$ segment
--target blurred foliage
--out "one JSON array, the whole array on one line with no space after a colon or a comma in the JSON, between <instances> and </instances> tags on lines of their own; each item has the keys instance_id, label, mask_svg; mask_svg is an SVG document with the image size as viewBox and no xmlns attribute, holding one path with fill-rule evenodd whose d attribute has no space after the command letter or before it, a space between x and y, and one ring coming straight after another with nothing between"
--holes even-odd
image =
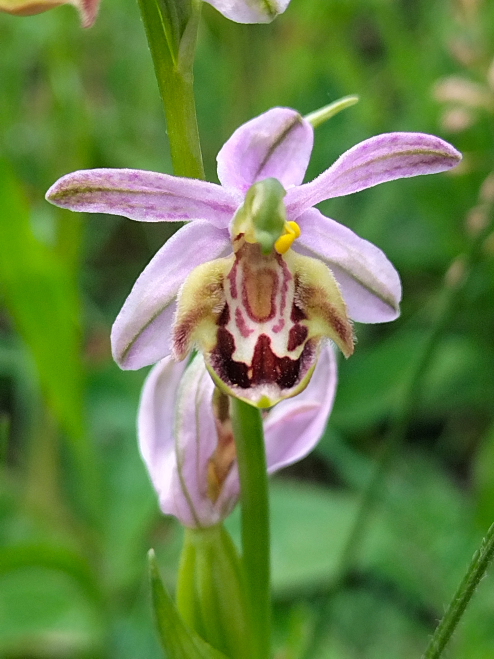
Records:
<instances>
[{"instance_id":1,"label":"blurred foliage","mask_svg":"<svg viewBox=\"0 0 494 659\"><path fill-rule=\"evenodd\" d=\"M315 629L321 638L321 659L418 658L494 514L494 240L488 237L425 370L406 440L390 467L353 569L339 589L332 590L347 535L409 374L431 328L447 271L451 278L473 232L491 218L494 193L484 181L494 167L494 4L484 0L293 0L285 14L269 26L241 26L229 22L205 4L196 65L198 111L207 175L215 181L215 153L237 125L274 105L286 105L307 113L346 94L360 94L361 102L318 129L309 178L324 170L339 154L360 140L388 130L418 130L442 135L466 154L462 167L450 174L398 181L324 204L323 210L384 249L404 278L403 317L388 326L357 326L358 346L352 359L340 365L340 386L327 433L314 454L276 479L272 488L273 562L275 597L275 637L280 659L302 658L310 647ZM110 325L138 273L176 227L134 223L117 217L83 217L53 208L44 201L44 191L64 172L87 167L136 167L172 171L158 92L136 2L103 0L99 19L93 29L82 32L76 12L68 6L31 18L0 17L0 332L0 655L8 659L161 657L152 621L145 553L153 545L166 580L173 586L181 540L179 526L161 515L135 444L135 414L144 373L120 372L110 359ZM494 588L492 576L483 582L452 644L450 657L476 659L494 656ZM320 611L329 612L326 626L319 625ZM238 535L238 513L228 523Z\"/></svg>"}]
</instances>

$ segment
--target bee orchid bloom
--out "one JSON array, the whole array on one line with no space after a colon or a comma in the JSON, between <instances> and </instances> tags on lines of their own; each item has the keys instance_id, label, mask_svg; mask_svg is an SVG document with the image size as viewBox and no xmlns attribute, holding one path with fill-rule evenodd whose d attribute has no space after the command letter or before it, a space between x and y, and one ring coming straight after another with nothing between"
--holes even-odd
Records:
<instances>
[{"instance_id":1,"label":"bee orchid bloom","mask_svg":"<svg viewBox=\"0 0 494 659\"><path fill-rule=\"evenodd\" d=\"M225 144L218 155L218 177L222 185L139 170L100 169L74 172L58 180L47 193L47 199L57 205L77 211L119 214L138 221L189 221L156 254L135 284L112 328L112 347L115 360L123 369L136 369L155 362L170 354L183 360L195 344L204 355L207 366L218 387L258 407L268 407L303 390L311 376L323 341L329 337L347 357L353 352L353 321L368 323L391 321L398 316L402 290L398 274L381 250L346 227L320 213L313 205L327 199L351 194L386 181L447 170L457 164L462 157L451 145L432 135L400 132L379 135L355 145L315 180L302 184L313 145L313 126L292 108L274 108L240 127Z\"/></svg>"},{"instance_id":2,"label":"bee orchid bloom","mask_svg":"<svg viewBox=\"0 0 494 659\"><path fill-rule=\"evenodd\" d=\"M143 387L138 416L138 433L140 450L159 498L160 506L163 512L175 516L188 528L201 528L216 525L228 516L238 501L240 488L234 441L229 413L229 397L216 389L206 369L201 355L197 354L189 366L167 357L152 369ZM323 434L333 403L337 380L335 355L331 346L327 343L323 348L311 382L299 396L283 401L264 415L264 427L268 472L272 473L299 460L312 450Z\"/></svg>"},{"instance_id":3,"label":"bee orchid bloom","mask_svg":"<svg viewBox=\"0 0 494 659\"><path fill-rule=\"evenodd\" d=\"M238 23L269 23L278 15L284 12L291 0L205 0L214 7L227 18Z\"/></svg>"},{"instance_id":4,"label":"bee orchid bloom","mask_svg":"<svg viewBox=\"0 0 494 659\"><path fill-rule=\"evenodd\" d=\"M64 4L73 4L78 10L81 17L83 28L91 27L95 22L98 12L100 0L0 0L0 11L20 16L27 16L39 14Z\"/></svg>"}]
</instances>

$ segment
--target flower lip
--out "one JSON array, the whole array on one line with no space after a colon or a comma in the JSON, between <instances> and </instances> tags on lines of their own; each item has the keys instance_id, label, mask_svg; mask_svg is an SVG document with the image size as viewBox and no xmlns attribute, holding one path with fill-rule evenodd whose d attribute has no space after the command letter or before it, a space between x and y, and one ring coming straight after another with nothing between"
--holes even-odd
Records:
<instances>
[{"instance_id":1,"label":"flower lip","mask_svg":"<svg viewBox=\"0 0 494 659\"><path fill-rule=\"evenodd\" d=\"M271 408L282 400L298 395L307 386L313 372L319 350L318 342L312 341L307 342L301 355L298 359L292 360L287 357L279 357L272 351L270 338L263 333L258 338L251 365L240 362L235 362L229 350L231 343L231 338L223 338L220 331L217 350L208 358L207 367L210 374L218 388L233 396L261 409ZM226 351L222 343L227 343Z\"/></svg>"},{"instance_id":2,"label":"flower lip","mask_svg":"<svg viewBox=\"0 0 494 659\"><path fill-rule=\"evenodd\" d=\"M259 407L270 407L282 399L297 394L307 385L313 370L322 340L327 336L338 345L347 357L353 352L353 328L347 316L346 306L330 270L321 262L289 252L282 255L275 251L264 256L259 244L249 243L240 237L233 256L202 264L190 274L180 292L173 332L174 355L183 360L195 344L205 356L207 366L217 385L228 393Z\"/></svg>"}]
</instances>

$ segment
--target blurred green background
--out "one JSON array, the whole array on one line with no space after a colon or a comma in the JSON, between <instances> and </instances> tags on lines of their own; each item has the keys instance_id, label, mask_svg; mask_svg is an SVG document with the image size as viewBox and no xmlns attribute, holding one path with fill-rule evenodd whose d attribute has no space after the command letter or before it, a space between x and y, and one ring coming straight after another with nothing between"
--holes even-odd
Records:
<instances>
[{"instance_id":1,"label":"blurred green background","mask_svg":"<svg viewBox=\"0 0 494 659\"><path fill-rule=\"evenodd\" d=\"M494 2L475 0L293 0L285 14L268 26L236 26L205 4L196 64L197 105L207 175L215 181L215 154L237 125L274 105L287 105L306 114L344 95L358 93L362 101L318 129L309 178L321 172L348 147L381 131L412 130L435 133L453 142L466 156L456 172L391 183L321 205L323 211L382 247L400 271L405 291L401 319L389 325L356 327L358 343L354 357L340 364L340 386L327 433L314 453L272 482L272 509L275 633L278 659L297 659L311 653L324 659L418 658L494 514L494 235L470 248L482 226L493 219L494 181L486 178L494 167ZM76 215L45 203L44 191L63 173L87 167L136 167L172 172L164 121L144 32L134 0L103 0L95 27L81 31L76 11L66 6L29 19L0 15L0 617L0 656L9 659L162 657L153 627L144 556L155 546L164 575L173 588L181 539L180 527L161 515L136 447L135 416L144 372L121 372L110 359L110 326L138 274L177 226L135 223L118 217ZM451 645L450 658L485 659L494 656L494 583L492 575L483 582ZM410 404L404 439L383 471L375 505L342 585L333 588L343 548L388 433ZM469 251L471 268L462 288L451 289L462 269L462 254ZM428 348L413 399L406 386ZM238 533L237 516L229 524Z\"/></svg>"}]
</instances>

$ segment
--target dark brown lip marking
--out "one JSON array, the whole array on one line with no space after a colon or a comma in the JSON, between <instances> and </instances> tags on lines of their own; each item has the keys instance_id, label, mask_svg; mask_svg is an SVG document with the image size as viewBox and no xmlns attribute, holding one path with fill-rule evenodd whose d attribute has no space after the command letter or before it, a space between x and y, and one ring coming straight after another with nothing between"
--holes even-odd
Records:
<instances>
[{"instance_id":1,"label":"dark brown lip marking","mask_svg":"<svg viewBox=\"0 0 494 659\"><path fill-rule=\"evenodd\" d=\"M218 376L229 386L237 386L244 389L250 388L251 384L248 374L248 368L246 364L234 361L232 357L235 347L234 336L224 327L219 327L217 333L217 344L211 354L210 359L211 364Z\"/></svg>"},{"instance_id":2,"label":"dark brown lip marking","mask_svg":"<svg viewBox=\"0 0 494 659\"><path fill-rule=\"evenodd\" d=\"M289 338L287 347L288 351L292 351L305 342L308 336L308 327L298 324L296 324L290 329L289 334Z\"/></svg>"},{"instance_id":3,"label":"dark brown lip marking","mask_svg":"<svg viewBox=\"0 0 494 659\"><path fill-rule=\"evenodd\" d=\"M315 356L315 343L309 339L306 344L299 358L294 360L289 357L278 357L271 348L271 340L265 333L258 336L250 369L245 363L234 361L232 357L235 348L234 336L224 327L218 327L218 343L210 355L211 365L219 377L230 387L236 386L245 389L265 384L277 386L281 389L291 389L303 377L312 364ZM307 328L300 327L301 332Z\"/></svg>"}]
</instances>

